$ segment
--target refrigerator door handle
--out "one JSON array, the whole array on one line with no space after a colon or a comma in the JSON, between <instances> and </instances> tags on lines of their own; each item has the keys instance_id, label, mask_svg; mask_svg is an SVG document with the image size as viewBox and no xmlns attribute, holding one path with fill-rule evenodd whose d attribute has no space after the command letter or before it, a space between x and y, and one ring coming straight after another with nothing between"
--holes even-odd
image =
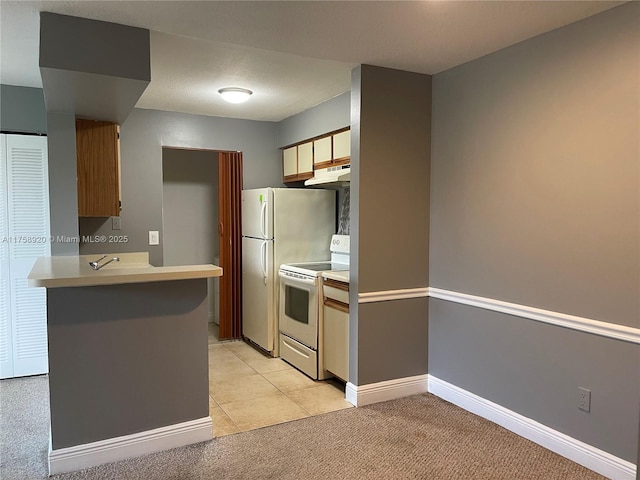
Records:
<instances>
[{"instance_id":1,"label":"refrigerator door handle","mask_svg":"<svg viewBox=\"0 0 640 480\"><path fill-rule=\"evenodd\" d=\"M267 204L265 200L262 204L261 209L261 221L260 225L261 233L263 238L267 238L266 225L266 212Z\"/></svg>"},{"instance_id":2,"label":"refrigerator door handle","mask_svg":"<svg viewBox=\"0 0 640 480\"><path fill-rule=\"evenodd\" d=\"M267 270L266 266L267 260L267 246L268 242L266 240L262 242L261 249L261 265L263 276L264 284L267 285Z\"/></svg>"}]
</instances>

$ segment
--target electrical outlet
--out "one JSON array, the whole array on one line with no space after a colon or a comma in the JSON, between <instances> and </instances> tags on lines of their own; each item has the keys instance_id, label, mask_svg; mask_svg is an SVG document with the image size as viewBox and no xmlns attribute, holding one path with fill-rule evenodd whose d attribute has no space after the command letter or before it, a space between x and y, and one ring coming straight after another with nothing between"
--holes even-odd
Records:
<instances>
[{"instance_id":1,"label":"electrical outlet","mask_svg":"<svg viewBox=\"0 0 640 480\"><path fill-rule=\"evenodd\" d=\"M591 391L582 387L578 387L578 408L586 412L590 412Z\"/></svg>"},{"instance_id":2,"label":"electrical outlet","mask_svg":"<svg viewBox=\"0 0 640 480\"><path fill-rule=\"evenodd\" d=\"M116 217L112 217L112 230L120 230L121 228L121 217L117 216Z\"/></svg>"}]
</instances>

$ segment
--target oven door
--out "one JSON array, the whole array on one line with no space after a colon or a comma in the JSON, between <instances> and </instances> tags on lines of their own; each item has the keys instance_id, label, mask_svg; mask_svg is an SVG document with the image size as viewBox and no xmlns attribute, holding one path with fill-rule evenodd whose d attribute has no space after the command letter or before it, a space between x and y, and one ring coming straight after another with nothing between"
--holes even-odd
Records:
<instances>
[{"instance_id":1,"label":"oven door","mask_svg":"<svg viewBox=\"0 0 640 480\"><path fill-rule=\"evenodd\" d=\"M316 277L309 277L280 270L279 274L280 278L279 328L280 332L293 338L305 345L315 350L317 349L318 323L318 282Z\"/></svg>"}]
</instances>

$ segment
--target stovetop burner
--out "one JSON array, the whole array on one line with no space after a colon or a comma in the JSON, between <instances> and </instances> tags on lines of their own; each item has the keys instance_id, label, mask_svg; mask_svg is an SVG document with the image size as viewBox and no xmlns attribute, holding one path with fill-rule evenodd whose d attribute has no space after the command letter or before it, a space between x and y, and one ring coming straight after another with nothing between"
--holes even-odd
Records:
<instances>
[{"instance_id":1,"label":"stovetop burner","mask_svg":"<svg viewBox=\"0 0 640 480\"><path fill-rule=\"evenodd\" d=\"M349 265L336 263L324 262L312 262L308 263L288 264L282 266L284 267L293 267L297 269L302 269L309 270L314 272L329 271L342 271L349 270Z\"/></svg>"}]
</instances>

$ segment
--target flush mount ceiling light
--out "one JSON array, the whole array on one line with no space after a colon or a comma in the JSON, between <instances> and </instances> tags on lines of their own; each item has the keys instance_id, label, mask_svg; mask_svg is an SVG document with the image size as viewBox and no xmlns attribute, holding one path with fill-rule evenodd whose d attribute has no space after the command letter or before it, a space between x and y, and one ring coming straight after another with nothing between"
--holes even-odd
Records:
<instances>
[{"instance_id":1,"label":"flush mount ceiling light","mask_svg":"<svg viewBox=\"0 0 640 480\"><path fill-rule=\"evenodd\" d=\"M252 95L252 91L244 88L234 87L226 87L218 90L218 92L222 97L226 101L230 103L242 103L248 100L251 95Z\"/></svg>"}]
</instances>

